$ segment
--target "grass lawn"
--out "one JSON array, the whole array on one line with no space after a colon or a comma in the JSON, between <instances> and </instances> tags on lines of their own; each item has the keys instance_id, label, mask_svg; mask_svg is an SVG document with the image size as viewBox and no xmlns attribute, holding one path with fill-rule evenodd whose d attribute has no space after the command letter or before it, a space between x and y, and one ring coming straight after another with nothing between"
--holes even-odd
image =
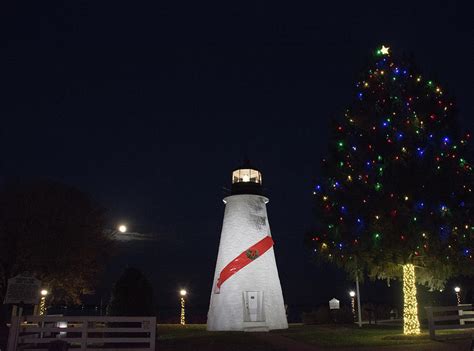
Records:
<instances>
[{"instance_id":1,"label":"grass lawn","mask_svg":"<svg viewBox=\"0 0 474 351\"><path fill-rule=\"evenodd\" d=\"M427 332L423 333L419 336L403 336L401 328L383 326L367 325L360 329L356 326L343 326L321 325L316 326L302 325L290 325L290 329L283 331L272 331L292 339L315 345L329 347L347 347L352 346L356 347L369 346L384 346L407 345L427 345L431 344L435 345L439 343L430 340Z\"/></svg>"},{"instance_id":2,"label":"grass lawn","mask_svg":"<svg viewBox=\"0 0 474 351\"><path fill-rule=\"evenodd\" d=\"M425 331L421 336L412 337L404 336L400 327L365 325L361 330L356 326L340 326L326 325L310 326L298 324L290 325L290 329L272 331L263 338L256 333L232 332L207 332L205 324L194 324L183 326L175 324L159 324L157 331L158 338L157 345L157 350L164 351L185 351L189 350L198 351L235 351L239 350L258 351L278 351L293 350L295 345L291 346L282 346L281 341L281 336L297 341L297 345L306 344L318 346L328 350L333 350L339 348L366 347L372 347L377 350L383 350L387 347L394 346L406 346L407 350L429 349L433 350L440 349L458 349L455 344L431 341Z\"/></svg>"},{"instance_id":3,"label":"grass lawn","mask_svg":"<svg viewBox=\"0 0 474 351\"><path fill-rule=\"evenodd\" d=\"M157 350L164 351L185 351L190 350L195 351L199 351L203 350L208 351L239 351L246 350L257 351L284 350L276 348L272 345L256 338L252 333L234 332L207 332L205 324L191 324L183 326L175 324L159 324L157 331Z\"/></svg>"}]
</instances>

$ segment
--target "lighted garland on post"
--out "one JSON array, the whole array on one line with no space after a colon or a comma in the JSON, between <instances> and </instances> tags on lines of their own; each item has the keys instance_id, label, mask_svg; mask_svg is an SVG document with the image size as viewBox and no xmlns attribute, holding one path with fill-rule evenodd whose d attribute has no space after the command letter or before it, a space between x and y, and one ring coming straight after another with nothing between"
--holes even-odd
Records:
<instances>
[{"instance_id":1,"label":"lighted garland on post","mask_svg":"<svg viewBox=\"0 0 474 351\"><path fill-rule=\"evenodd\" d=\"M40 300L39 309L39 313L37 313L41 316L46 314L46 298L45 296L41 296Z\"/></svg>"},{"instance_id":2,"label":"lighted garland on post","mask_svg":"<svg viewBox=\"0 0 474 351\"><path fill-rule=\"evenodd\" d=\"M474 225L472 217L473 195L473 178L468 145L470 134L459 134L454 105L439 84L422 76L410 57L393 58L390 48L383 46L374 52L372 63L357 82L354 100L343 116L334 123L328 155L323 161L322 176L314 189L317 229L308 235L308 241L319 259L333 262L342 267L352 275L358 270L365 271L371 278L388 279L403 279L404 305L404 334L419 334L415 282L437 290L443 288L447 279L460 274L473 274Z\"/></svg>"},{"instance_id":3,"label":"lighted garland on post","mask_svg":"<svg viewBox=\"0 0 474 351\"><path fill-rule=\"evenodd\" d=\"M185 298L182 296L180 299L181 312L180 313L180 323L181 325L185 325L186 324L185 317Z\"/></svg>"}]
</instances>

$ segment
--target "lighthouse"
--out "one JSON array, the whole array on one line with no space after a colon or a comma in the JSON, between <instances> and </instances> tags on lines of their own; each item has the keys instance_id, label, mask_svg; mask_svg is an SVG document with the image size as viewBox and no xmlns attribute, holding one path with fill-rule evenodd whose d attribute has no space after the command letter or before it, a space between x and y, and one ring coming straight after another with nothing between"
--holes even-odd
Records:
<instances>
[{"instance_id":1,"label":"lighthouse","mask_svg":"<svg viewBox=\"0 0 474 351\"><path fill-rule=\"evenodd\" d=\"M271 235L266 205L270 200L263 195L262 186L262 173L247 161L243 166L236 169L232 172L232 181L231 194L223 199L225 206L225 211L208 313L207 330L214 331L266 331L274 329L286 329L288 326L282 291L274 253L274 241Z\"/></svg>"}]
</instances>

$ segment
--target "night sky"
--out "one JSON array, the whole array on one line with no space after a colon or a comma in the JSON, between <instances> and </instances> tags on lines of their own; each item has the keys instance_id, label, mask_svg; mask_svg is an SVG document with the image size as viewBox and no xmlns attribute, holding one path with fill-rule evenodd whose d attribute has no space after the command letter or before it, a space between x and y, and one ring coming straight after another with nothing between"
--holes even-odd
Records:
<instances>
[{"instance_id":1,"label":"night sky","mask_svg":"<svg viewBox=\"0 0 474 351\"><path fill-rule=\"evenodd\" d=\"M48 177L69 183L94 195L108 210L110 227L124 221L133 232L153 234L154 241L123 241L97 288L97 295L106 299L112 283L127 264L142 269L153 283L159 308L164 311L175 308L179 287L188 288L190 307L206 314L223 216L224 188L230 188L231 171L247 156L262 171L265 190L270 202L267 206L284 297L289 306L314 306L335 296L344 299L350 286L345 274L330 266L316 267L305 252L302 236L312 225L312 184L327 148L330 119L340 116L355 94L354 85L372 50L383 43L396 52L414 53L422 72L436 79L456 98L463 127L473 130L474 103L474 11L468 1L382 2L287 2L283 5L260 2L247 6L238 2L209 3L109 1L32 1L0 4L1 159L2 176ZM361 291L367 299L402 295L398 287L389 289L366 284Z\"/></svg>"}]
</instances>

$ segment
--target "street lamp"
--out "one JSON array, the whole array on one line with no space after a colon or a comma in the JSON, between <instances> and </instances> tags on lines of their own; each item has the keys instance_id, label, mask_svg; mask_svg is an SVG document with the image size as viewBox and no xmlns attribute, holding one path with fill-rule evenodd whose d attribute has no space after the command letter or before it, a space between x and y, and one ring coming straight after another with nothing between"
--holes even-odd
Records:
<instances>
[{"instance_id":1,"label":"street lamp","mask_svg":"<svg viewBox=\"0 0 474 351\"><path fill-rule=\"evenodd\" d=\"M460 294L461 288L459 286L455 286L457 287L454 287L454 289L456 296L457 300L457 304L460 305L461 301L461 297Z\"/></svg>"},{"instance_id":2,"label":"street lamp","mask_svg":"<svg viewBox=\"0 0 474 351\"><path fill-rule=\"evenodd\" d=\"M354 320L355 320L355 298L356 294L355 291L351 290L350 292L349 290L349 295L351 299L351 308Z\"/></svg>"},{"instance_id":3,"label":"street lamp","mask_svg":"<svg viewBox=\"0 0 474 351\"><path fill-rule=\"evenodd\" d=\"M39 315L45 315L46 311L46 297L48 294L49 293L48 290L44 289L43 288L40 292L41 297L40 300L39 311Z\"/></svg>"},{"instance_id":4,"label":"street lamp","mask_svg":"<svg viewBox=\"0 0 474 351\"><path fill-rule=\"evenodd\" d=\"M180 292L180 302L181 308L180 319L180 323L181 325L185 325L185 296L187 295L187 291L185 289L181 289Z\"/></svg>"}]
</instances>

